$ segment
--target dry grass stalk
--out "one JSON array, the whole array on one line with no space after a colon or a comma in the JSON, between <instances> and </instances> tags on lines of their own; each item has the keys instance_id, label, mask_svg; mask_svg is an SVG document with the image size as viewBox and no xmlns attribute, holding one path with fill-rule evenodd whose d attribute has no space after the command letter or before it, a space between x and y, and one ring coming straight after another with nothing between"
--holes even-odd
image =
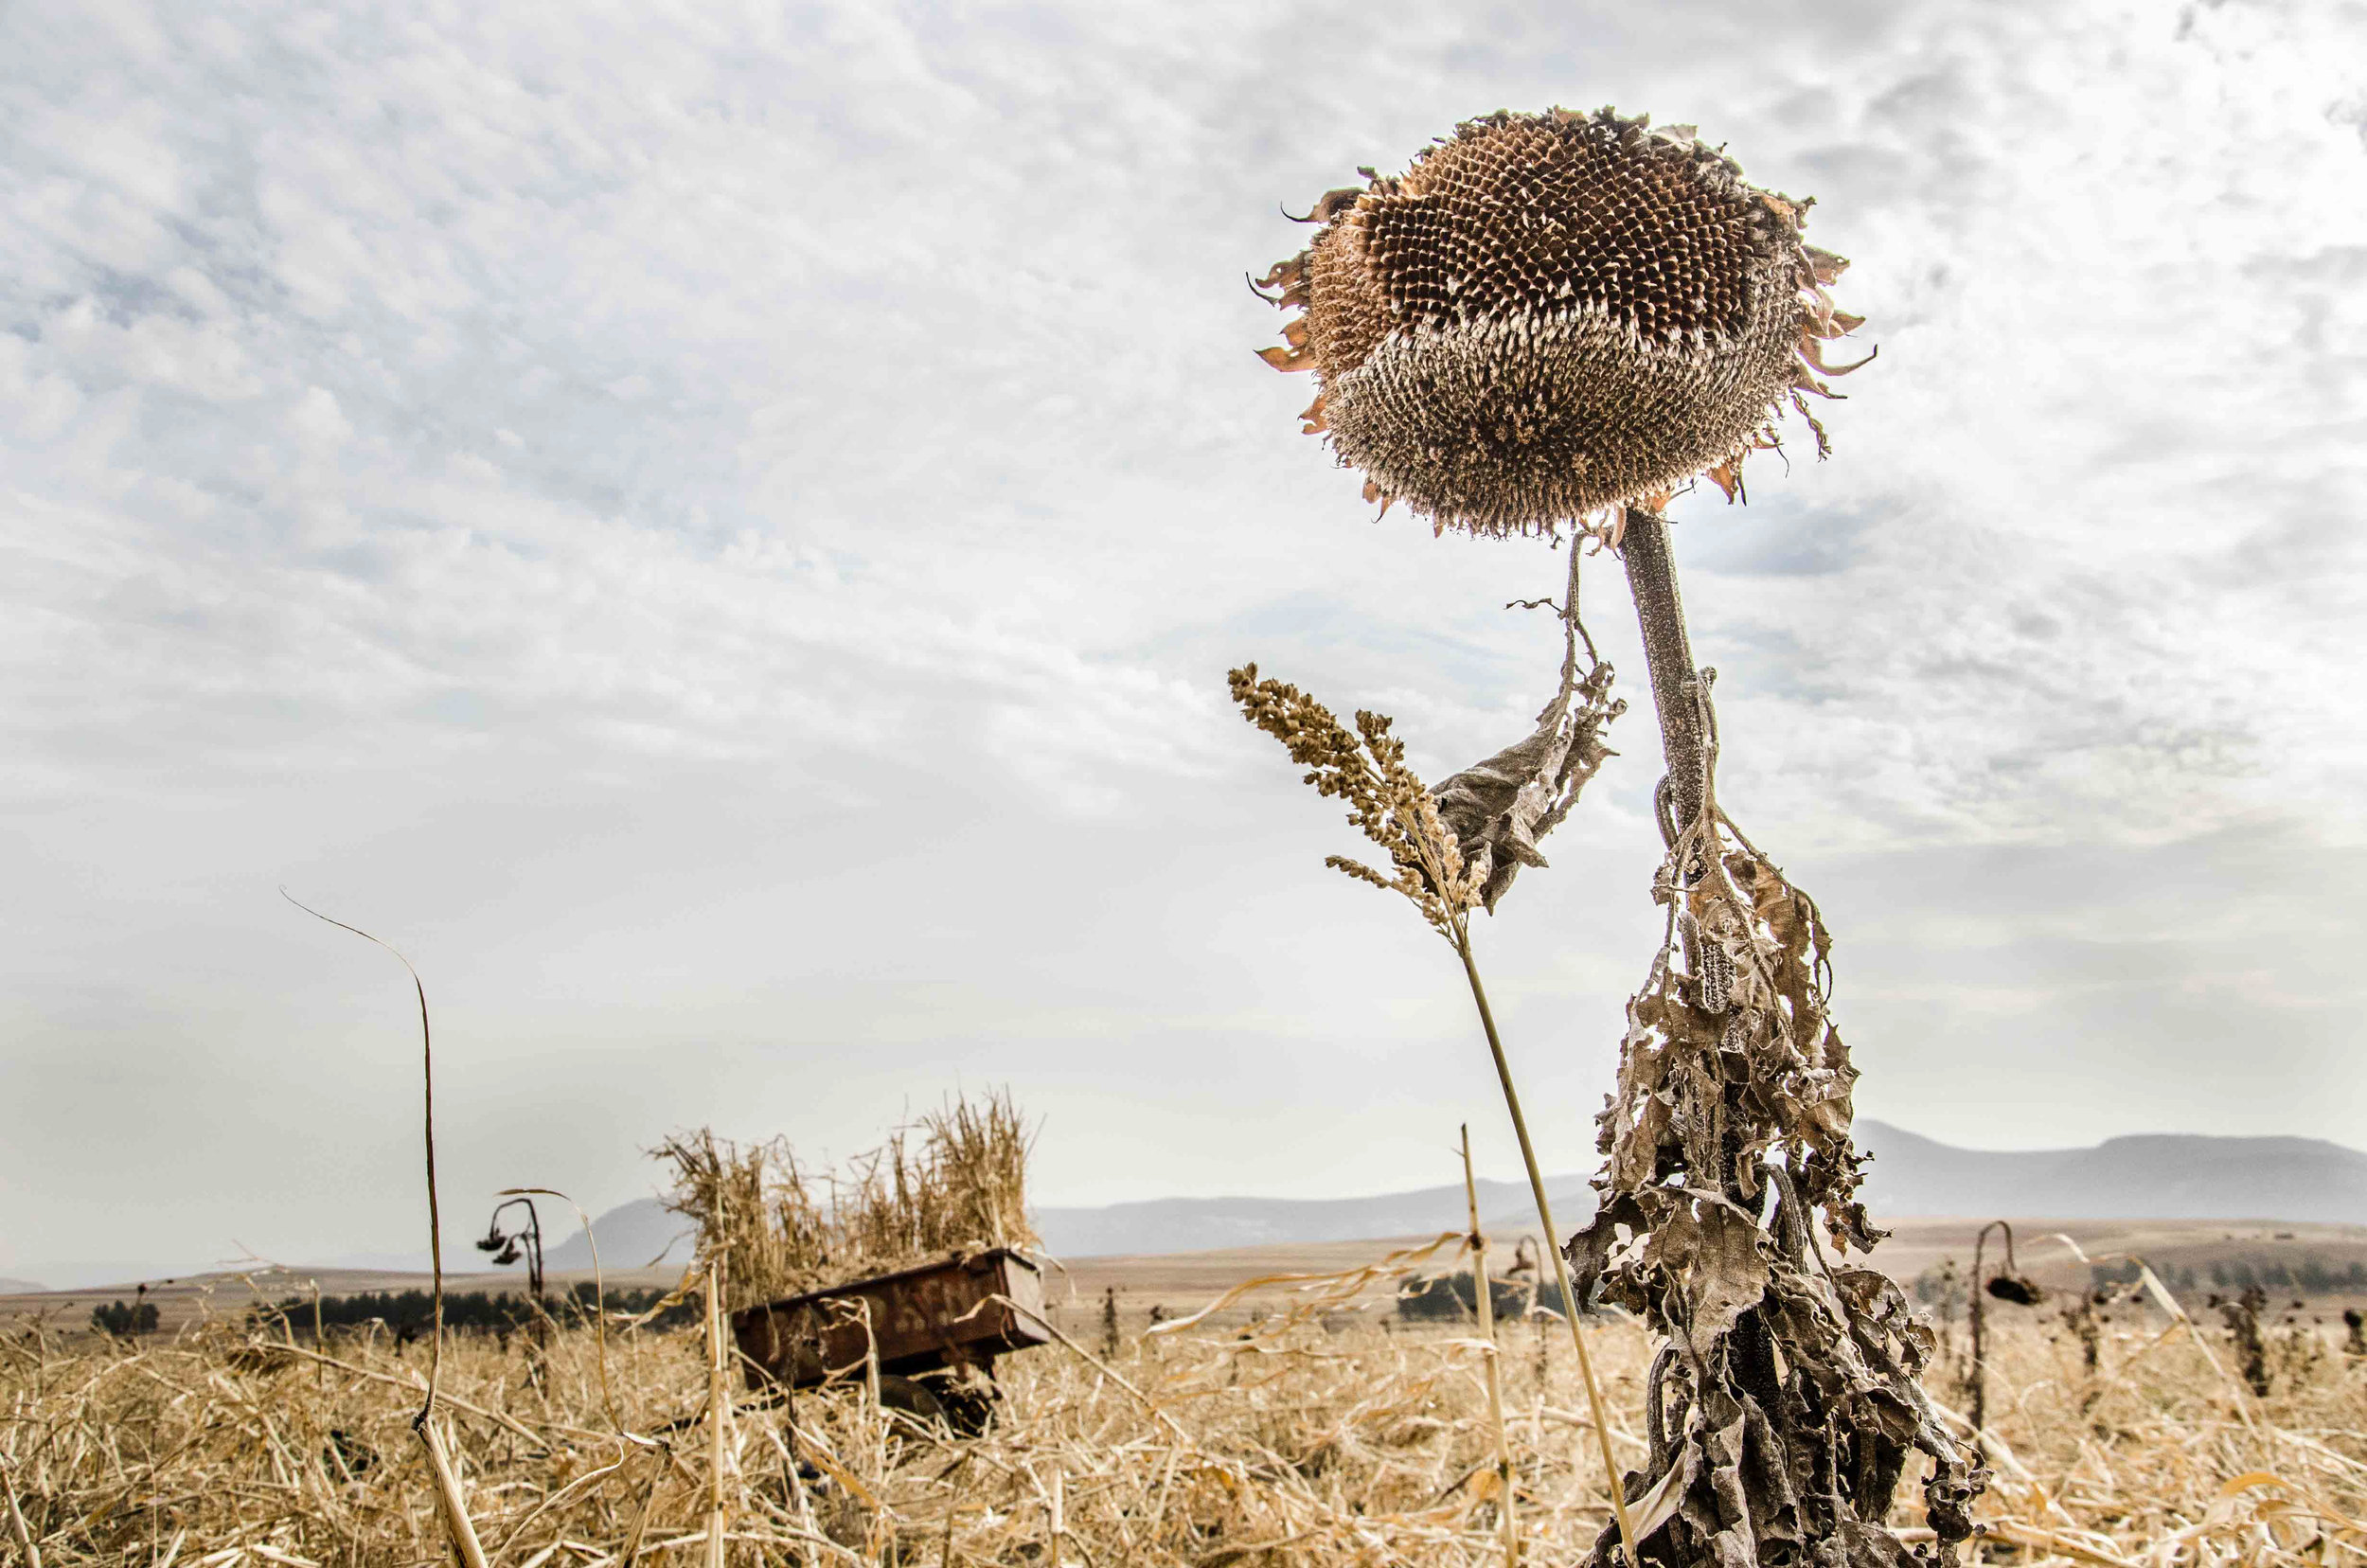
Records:
<instances>
[{"instance_id":1,"label":"dry grass stalk","mask_svg":"<svg viewBox=\"0 0 2367 1568\"><path fill-rule=\"evenodd\" d=\"M450 1540L453 1551L463 1568L488 1568L488 1559L481 1544L457 1478L435 1422L425 1412L415 1418L414 1426L428 1459L438 1512Z\"/></svg>"},{"instance_id":2,"label":"dry grass stalk","mask_svg":"<svg viewBox=\"0 0 2367 1568\"><path fill-rule=\"evenodd\" d=\"M1360 710L1352 733L1318 701L1290 685L1258 679L1255 664L1230 672L1232 691L1247 721L1279 739L1320 794L1347 801L1351 824L1389 855L1393 876L1338 855L1326 864L1362 882L1402 895L1457 953L1487 1044L1545 1236L1559 1237L1516 1086L1472 951L1468 918L1476 908L1492 908L1519 864L1544 865L1534 840L1562 819L1608 753L1600 733L1624 706L1608 697L1612 672L1598 659L1583 683L1576 676L1578 644L1586 638L1578 617L1578 554L1572 546L1566 601L1557 607L1566 628L1560 690L1540 715L1536 735L1432 792L1412 771L1388 716ZM1567 1263L1555 1252L1556 1275L1588 1399L1614 1520L1633 1561L1636 1541L1578 1314Z\"/></svg>"},{"instance_id":3,"label":"dry grass stalk","mask_svg":"<svg viewBox=\"0 0 2367 1568\"><path fill-rule=\"evenodd\" d=\"M671 1451L661 1443L651 1447L650 1475L632 1523L614 1559L617 1563L631 1565L637 1560L648 1534L659 1495L659 1489L670 1468ZM792 1463L791 1471L793 1477L795 1468Z\"/></svg>"},{"instance_id":4,"label":"dry grass stalk","mask_svg":"<svg viewBox=\"0 0 2367 1568\"><path fill-rule=\"evenodd\" d=\"M711 1259L707 1266L704 1293L703 1334L708 1374L707 1410L710 1437L710 1485L705 1557L709 1568L723 1568L727 1524L727 1456L730 1440L730 1394L727 1377L727 1344L723 1321L721 1264Z\"/></svg>"},{"instance_id":5,"label":"dry grass stalk","mask_svg":"<svg viewBox=\"0 0 2367 1568\"><path fill-rule=\"evenodd\" d=\"M1519 1562L1520 1541L1516 1506L1518 1476L1513 1465L1503 1402L1501 1353L1495 1327L1492 1285L1486 1262L1487 1244L1479 1215L1467 1124L1459 1131L1470 1229L1468 1238L1474 1292L1474 1306L1481 1337L1486 1345L1486 1377L1489 1420L1496 1435L1498 1501L1507 1568Z\"/></svg>"},{"instance_id":6,"label":"dry grass stalk","mask_svg":"<svg viewBox=\"0 0 2367 1568\"><path fill-rule=\"evenodd\" d=\"M739 1145L705 1129L667 1139L653 1153L673 1164L674 1181L667 1204L697 1224L701 1256L721 1261L728 1292L726 1310L900 1268L955 1252L1039 1244L1026 1217L1026 1164L1033 1135L1006 1092L957 1097L835 1171L811 1169L782 1140Z\"/></svg>"},{"instance_id":7,"label":"dry grass stalk","mask_svg":"<svg viewBox=\"0 0 2367 1568\"><path fill-rule=\"evenodd\" d=\"M607 1346L607 1322L604 1269L590 1215L562 1190L542 1187L505 1188L497 1195L506 1199L548 1196L567 1203L577 1215L580 1233L587 1244L594 1279L593 1318L598 1373L604 1407L612 1424L622 1434L623 1427L610 1390ZM315 1284L313 1299L314 1314L314 1344L322 1343L319 1319L319 1291ZM548 1314L539 1312L542 1323L548 1324Z\"/></svg>"},{"instance_id":8,"label":"dry grass stalk","mask_svg":"<svg viewBox=\"0 0 2367 1568\"><path fill-rule=\"evenodd\" d=\"M42 1568L43 1559L20 1507L15 1489L5 1468L0 1468L0 1494L4 1494L7 1505L11 1536L17 1545L26 1568Z\"/></svg>"},{"instance_id":9,"label":"dry grass stalk","mask_svg":"<svg viewBox=\"0 0 2367 1568\"><path fill-rule=\"evenodd\" d=\"M427 1455L438 1507L453 1552L465 1568L487 1568L486 1559L455 1474L441 1443L435 1422L444 1350L443 1291L440 1236L440 1213L435 1130L433 1051L429 1009L421 977L405 954L372 934L327 916L294 900L282 889L282 896L305 913L373 943L395 956L413 981L421 1028L424 1168L432 1273L430 1366L421 1406L412 1426Z\"/></svg>"},{"instance_id":10,"label":"dry grass stalk","mask_svg":"<svg viewBox=\"0 0 2367 1568\"><path fill-rule=\"evenodd\" d=\"M1565 1320L1568 1324L1595 1433L1616 1531L1631 1563L1639 1560L1636 1550L1642 1537L1631 1516L1631 1508L1611 1447L1605 1403L1579 1324L1578 1306L1587 1293L1574 1284L1569 1261L1561 1248L1553 1249L1555 1276ZM1466 938L1458 947L1525 1166L1543 1235L1551 1238L1559 1236L1527 1127L1490 1009Z\"/></svg>"}]
</instances>

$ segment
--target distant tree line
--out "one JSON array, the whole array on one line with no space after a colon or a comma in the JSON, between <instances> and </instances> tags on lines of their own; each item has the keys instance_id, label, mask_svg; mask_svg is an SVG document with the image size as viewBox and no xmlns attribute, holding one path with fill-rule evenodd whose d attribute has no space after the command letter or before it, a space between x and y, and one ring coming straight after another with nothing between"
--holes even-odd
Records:
<instances>
[{"instance_id":1,"label":"distant tree line","mask_svg":"<svg viewBox=\"0 0 2367 1568\"><path fill-rule=\"evenodd\" d=\"M2305 1256L2296 1266L2272 1258L2257 1262L2247 1257L2212 1262L2208 1271L2213 1287L2238 1292L2256 1287L2271 1292L2287 1292L2304 1295L2367 1292L2367 1263L2356 1259L2343 1268L2327 1264L2314 1256Z\"/></svg>"},{"instance_id":2,"label":"distant tree line","mask_svg":"<svg viewBox=\"0 0 2367 1568\"><path fill-rule=\"evenodd\" d=\"M2209 1264L2162 1271L2162 1281L2180 1296L2199 1293L2205 1289L2235 1295L2253 1288L2271 1293L2305 1296L2341 1293L2367 1293L2367 1261L2354 1260L2345 1265L2331 1265L2314 1256L2305 1256L2297 1264L2275 1256L2242 1256L2212 1260ZM2091 1266L2092 1281L2098 1288L2136 1283L2141 1268L2133 1259L2118 1263Z\"/></svg>"},{"instance_id":3,"label":"distant tree line","mask_svg":"<svg viewBox=\"0 0 2367 1568\"><path fill-rule=\"evenodd\" d=\"M320 1296L316 1317L324 1331L352 1330L376 1322L404 1341L425 1333L433 1322L433 1295L425 1290L411 1290ZM447 1330L507 1335L530 1327L539 1318L530 1297L513 1292L445 1292L442 1317ZM596 1292L591 1282L582 1282L561 1294L544 1296L542 1311L561 1326L590 1324L596 1306ZM654 1289L609 1289L604 1297L609 1314L637 1315L654 1308L668 1292ZM315 1304L310 1296L289 1296L268 1310L298 1335L310 1335L315 1321ZM700 1308L685 1301L662 1312L650 1326L663 1329L689 1327L699 1322Z\"/></svg>"},{"instance_id":4,"label":"distant tree line","mask_svg":"<svg viewBox=\"0 0 2367 1568\"><path fill-rule=\"evenodd\" d=\"M93 1307L90 1319L93 1329L120 1338L154 1332L159 1325L159 1310L154 1303L143 1300L129 1305L119 1300L110 1304Z\"/></svg>"},{"instance_id":5,"label":"distant tree line","mask_svg":"<svg viewBox=\"0 0 2367 1568\"><path fill-rule=\"evenodd\" d=\"M2134 1286L2141 1280L2144 1266L2136 1259L2125 1259L2114 1263L2091 1265L2091 1283L2097 1291L2115 1286ZM2198 1275L2193 1266L2166 1267L2157 1272L2157 1278L2176 1295L2183 1296L2199 1291Z\"/></svg>"}]
</instances>

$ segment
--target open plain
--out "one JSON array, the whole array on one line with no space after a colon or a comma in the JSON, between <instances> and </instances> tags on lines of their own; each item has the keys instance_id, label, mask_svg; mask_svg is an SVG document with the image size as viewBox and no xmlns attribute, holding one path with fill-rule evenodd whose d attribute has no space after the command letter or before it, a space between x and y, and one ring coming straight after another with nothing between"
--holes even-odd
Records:
<instances>
[{"instance_id":1,"label":"open plain","mask_svg":"<svg viewBox=\"0 0 2367 1568\"><path fill-rule=\"evenodd\" d=\"M569 1327L547 1342L454 1334L441 1356L438 1429L489 1560L528 1568L673 1560L718 1539L727 1563L1326 1564L1501 1561L1503 1506L1482 1375L1488 1351L1471 1326L1402 1324L1385 1310L1308 1312L1281 1286L1181 1332L1145 1333L1150 1307L1182 1309L1257 1274L1355 1269L1390 1251L1365 1242L1173 1257L1077 1260L1053 1314L1064 1339L1004 1361L996 1418L969 1439L880 1412L860 1377L784 1405L731 1386L720 1411L708 1401L710 1347L698 1331ZM230 1280L159 1286L172 1329L122 1341L80 1330L72 1310L91 1296L18 1298L0 1338L0 1410L8 1424L14 1549L28 1562L311 1566L437 1562L448 1550L431 1473L412 1428L430 1363L428 1347L365 1329L314 1345L290 1322L249 1322ZM2075 1290L2025 1309L1992 1309L1987 1377L1992 1484L1980 1507L1987 1560L2083 1564L2340 1561L2367 1550L2367 1370L2333 1329L2301 1318L2267 1328L2256 1390L2207 1313L2190 1322L2132 1292L2099 1310ZM1603 1479L1563 1329L1541 1319L1498 1325L1517 1523L1529 1561L1580 1561L1607 1520ZM1643 1328L1614 1317L1587 1326L1623 1464L1641 1463L1649 1441ZM2198 1264L2234 1242L2359 1250L2358 1234L2240 1237L2240 1227L2090 1225L2073 1231L2091 1253L2131 1241ZM1961 1434L1970 1347L1962 1320L1947 1324L1925 1386ZM1970 1234L1903 1224L1893 1267L1929 1267ZM1893 1519L1912 1541L1921 1527L1915 1488L1902 1487ZM386 1288L403 1276L322 1276L324 1286ZM1111 1288L1126 1308L1112 1335L1098 1308Z\"/></svg>"}]
</instances>

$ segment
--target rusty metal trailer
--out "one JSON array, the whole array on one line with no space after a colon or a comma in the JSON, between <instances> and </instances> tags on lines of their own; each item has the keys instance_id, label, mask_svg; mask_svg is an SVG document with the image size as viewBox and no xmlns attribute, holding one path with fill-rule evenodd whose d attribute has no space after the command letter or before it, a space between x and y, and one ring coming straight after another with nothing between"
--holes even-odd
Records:
<instances>
[{"instance_id":1,"label":"rusty metal trailer","mask_svg":"<svg viewBox=\"0 0 2367 1568\"><path fill-rule=\"evenodd\" d=\"M732 1325L750 1388L760 1391L807 1389L835 1379L867 1377L876 1355L882 1404L926 1419L941 1419L957 1431L979 1431L988 1415L991 1396L961 1374L974 1369L990 1391L993 1362L1004 1354L1051 1341L1042 1314L1042 1282L1038 1264L1014 1249L994 1248L747 1308L733 1314Z\"/></svg>"}]
</instances>

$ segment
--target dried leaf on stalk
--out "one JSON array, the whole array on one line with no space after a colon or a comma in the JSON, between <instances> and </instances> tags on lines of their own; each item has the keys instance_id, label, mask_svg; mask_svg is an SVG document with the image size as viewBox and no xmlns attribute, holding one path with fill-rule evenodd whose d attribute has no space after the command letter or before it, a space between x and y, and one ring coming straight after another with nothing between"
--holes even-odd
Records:
<instances>
[{"instance_id":1,"label":"dried leaf on stalk","mask_svg":"<svg viewBox=\"0 0 2367 1568\"><path fill-rule=\"evenodd\" d=\"M1597 658L1582 677L1578 671L1580 631L1575 615L1577 556L1573 545L1568 602L1559 607L1564 621L1565 651L1557 694L1540 709L1533 734L1435 785L1439 815L1455 835L1462 857L1479 880L1481 905L1492 913L1522 865L1543 867L1549 864L1536 844L1565 818L1584 787L1612 754L1601 739L1606 727L1625 711L1626 702L1611 697L1613 668Z\"/></svg>"},{"instance_id":2,"label":"dried leaf on stalk","mask_svg":"<svg viewBox=\"0 0 2367 1568\"><path fill-rule=\"evenodd\" d=\"M1578 1287L1639 1312L1669 1342L1673 1363L1653 1391L1672 1390L1685 1418L1625 1481L1628 1496L1661 1500L1640 1555L1658 1568L1803 1560L1891 1568L1953 1559L1987 1472L1941 1425L1918 1384L1936 1341L1886 1275L1827 1261L1818 1226L1842 1249L1869 1250L1878 1238L1857 1197L1860 1160L1850 1139L1851 1067L1820 983L1830 943L1815 906L1716 813L1713 794L1700 818L1676 838L1657 886L1671 908L1669 935L1629 1008L1618 1087L1598 1121L1605 1158L1595 1217L1565 1247ZM1931 1461L1923 1497L1933 1541L1914 1550L1881 1526L1894 1489L1915 1452ZM1776 1189L1765 1221L1734 1201ZM1612 1562L1616 1537L1608 1527L1596 1543L1596 1568Z\"/></svg>"},{"instance_id":3,"label":"dried leaf on stalk","mask_svg":"<svg viewBox=\"0 0 2367 1568\"><path fill-rule=\"evenodd\" d=\"M1408 898L1438 932L1451 938L1473 907L1493 909L1522 865L1547 864L1536 843L1563 820L1610 753L1601 733L1627 706L1610 695L1614 671L1597 658L1581 678L1577 650L1584 634L1575 618L1576 556L1573 548L1569 601L1560 607L1566 641L1559 686L1525 739L1429 790L1411 769L1388 716L1360 710L1353 731L1315 698L1288 684L1260 678L1254 663L1230 672L1231 690L1246 721L1278 739L1318 793L1348 801L1350 823L1389 855L1394 876L1337 855L1326 864L1352 877Z\"/></svg>"},{"instance_id":4,"label":"dried leaf on stalk","mask_svg":"<svg viewBox=\"0 0 2367 1568\"><path fill-rule=\"evenodd\" d=\"M1759 1302L1767 1287L1770 1269L1758 1247L1759 1233L1754 1221L1720 1201L1675 1204L1643 1251L1643 1266L1664 1270L1685 1303L1685 1327L1699 1340L1727 1333L1741 1313Z\"/></svg>"}]
</instances>

